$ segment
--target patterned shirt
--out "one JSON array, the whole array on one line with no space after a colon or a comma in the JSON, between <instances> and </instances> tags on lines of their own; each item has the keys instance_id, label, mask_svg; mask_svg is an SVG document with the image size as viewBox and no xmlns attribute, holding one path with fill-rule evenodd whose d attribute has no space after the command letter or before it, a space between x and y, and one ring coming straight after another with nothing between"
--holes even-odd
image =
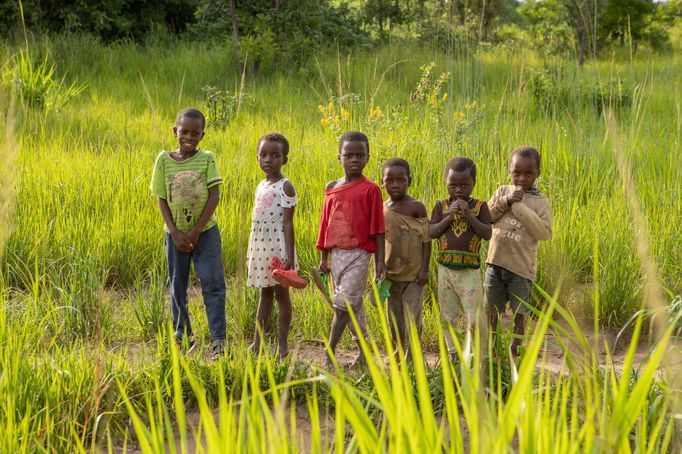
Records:
<instances>
[{"instance_id":1,"label":"patterned shirt","mask_svg":"<svg viewBox=\"0 0 682 454\"><path fill-rule=\"evenodd\" d=\"M166 200L169 206L175 226L179 231L186 233L193 228L201 215L207 203L209 194L208 189L223 182L217 166L215 156L210 151L197 150L196 154L190 158L180 162L173 159L168 151L163 150L157 157L152 176L150 189L153 195ZM216 225L216 219L213 215L201 231L205 231ZM168 231L168 225L164 229Z\"/></svg>"},{"instance_id":2,"label":"patterned shirt","mask_svg":"<svg viewBox=\"0 0 682 454\"><path fill-rule=\"evenodd\" d=\"M460 268L479 268L481 263L480 252L481 238L473 230L467 219L458 214L455 220L442 235L438 238L439 252L437 259L438 263L453 269ZM485 224L492 224L492 218L486 202L473 198L469 198L469 208L472 214ZM449 208L452 201L445 199L436 203L431 216L431 224L435 224L442 220L445 215L449 213Z\"/></svg>"}]
</instances>

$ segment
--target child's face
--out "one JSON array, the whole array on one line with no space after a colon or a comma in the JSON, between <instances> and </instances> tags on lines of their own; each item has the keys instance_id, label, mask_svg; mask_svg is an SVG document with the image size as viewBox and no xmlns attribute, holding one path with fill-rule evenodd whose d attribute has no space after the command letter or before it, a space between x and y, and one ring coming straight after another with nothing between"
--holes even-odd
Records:
<instances>
[{"instance_id":1,"label":"child's face","mask_svg":"<svg viewBox=\"0 0 682 454\"><path fill-rule=\"evenodd\" d=\"M271 141L263 141L259 143L257 159L260 167L266 175L272 175L280 172L282 166L287 162L287 158L284 154L280 143Z\"/></svg>"},{"instance_id":2,"label":"child's face","mask_svg":"<svg viewBox=\"0 0 682 454\"><path fill-rule=\"evenodd\" d=\"M201 123L198 119L186 116L179 119L173 129L174 134L178 141L179 149L181 153L186 154L194 152L204 136L204 130Z\"/></svg>"},{"instance_id":3,"label":"child's face","mask_svg":"<svg viewBox=\"0 0 682 454\"><path fill-rule=\"evenodd\" d=\"M410 186L411 180L405 168L401 166L391 166L384 169L382 180L383 186L387 193L394 202L400 200L407 194L407 188Z\"/></svg>"},{"instance_id":4,"label":"child's face","mask_svg":"<svg viewBox=\"0 0 682 454\"><path fill-rule=\"evenodd\" d=\"M460 199L465 200L469 198L473 190L475 184L475 180L471 175L470 168L462 171L455 171L454 169L450 169L446 177L446 182L450 198L455 199Z\"/></svg>"},{"instance_id":5,"label":"child's face","mask_svg":"<svg viewBox=\"0 0 682 454\"><path fill-rule=\"evenodd\" d=\"M343 167L345 172L348 177L356 177L361 176L364 168L368 161L369 155L367 147L364 142L356 141L348 141L343 143L338 158Z\"/></svg>"},{"instance_id":6,"label":"child's face","mask_svg":"<svg viewBox=\"0 0 682 454\"><path fill-rule=\"evenodd\" d=\"M515 155L510 162L510 175L515 186L527 190L531 188L535 182L539 174L536 160L532 157L524 157L519 155Z\"/></svg>"}]
</instances>

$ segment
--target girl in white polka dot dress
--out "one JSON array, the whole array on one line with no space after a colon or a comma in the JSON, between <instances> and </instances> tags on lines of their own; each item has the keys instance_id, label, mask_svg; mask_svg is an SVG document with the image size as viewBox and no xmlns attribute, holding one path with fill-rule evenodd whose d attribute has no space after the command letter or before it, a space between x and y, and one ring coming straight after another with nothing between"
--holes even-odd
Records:
<instances>
[{"instance_id":1,"label":"girl in white polka dot dress","mask_svg":"<svg viewBox=\"0 0 682 454\"><path fill-rule=\"evenodd\" d=\"M257 318L255 339L250 348L254 353L259 351L265 329L273 308L273 299L277 300L279 306L278 319L278 340L280 357L285 357L288 353L288 334L291 325L292 307L288 288L282 287L273 279L270 267L272 257L279 259L284 265L285 269L297 269L293 221L294 209L298 202L293 184L281 173L281 167L288 161L289 143L283 135L276 133L270 133L261 137L258 143L258 162L266 177L257 187L250 234L248 254L248 286L261 289Z\"/></svg>"}]
</instances>

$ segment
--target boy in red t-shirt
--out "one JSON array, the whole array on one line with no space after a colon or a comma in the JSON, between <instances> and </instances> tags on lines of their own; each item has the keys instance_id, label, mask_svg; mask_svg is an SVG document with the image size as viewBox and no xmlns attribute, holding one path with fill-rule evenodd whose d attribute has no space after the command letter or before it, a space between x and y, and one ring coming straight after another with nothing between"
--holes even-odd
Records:
<instances>
[{"instance_id":1,"label":"boy in red t-shirt","mask_svg":"<svg viewBox=\"0 0 682 454\"><path fill-rule=\"evenodd\" d=\"M381 189L361 174L369 159L369 144L367 136L361 132L351 131L342 135L339 140L338 159L344 169L344 178L327 183L320 228L316 246L321 252L320 271L325 274L331 272L334 285L333 305L334 315L329 340L329 347L332 355L347 325L354 340L358 342L359 338L350 316L349 309L353 311L363 336L367 339L366 317L363 302L369 269L370 254L374 254L375 264L375 279L385 279L387 275L384 253L384 232L383 203ZM360 365L365 364L361 348L355 364ZM328 366L332 364L331 356L327 357ZM331 255L331 268L327 263Z\"/></svg>"}]
</instances>

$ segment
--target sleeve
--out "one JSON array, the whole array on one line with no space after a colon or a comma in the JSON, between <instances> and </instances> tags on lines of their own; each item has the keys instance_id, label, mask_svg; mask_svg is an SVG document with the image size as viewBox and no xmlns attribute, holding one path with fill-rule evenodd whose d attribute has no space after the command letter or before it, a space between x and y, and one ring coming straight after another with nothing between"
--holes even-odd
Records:
<instances>
[{"instance_id":1,"label":"sleeve","mask_svg":"<svg viewBox=\"0 0 682 454\"><path fill-rule=\"evenodd\" d=\"M370 238L376 234L381 234L385 233L385 227L383 211L383 200L381 190L377 185L373 185L370 194L369 200L370 204L369 211L370 215L369 224L369 232Z\"/></svg>"},{"instance_id":2,"label":"sleeve","mask_svg":"<svg viewBox=\"0 0 682 454\"><path fill-rule=\"evenodd\" d=\"M437 201L432 211L430 222L430 224L436 224L442 220L443 216L442 210L442 206L440 201Z\"/></svg>"},{"instance_id":3,"label":"sleeve","mask_svg":"<svg viewBox=\"0 0 682 454\"><path fill-rule=\"evenodd\" d=\"M420 232L419 232L421 239L423 243L430 243L432 240L429 233L429 218L421 218L417 220L420 222Z\"/></svg>"},{"instance_id":4,"label":"sleeve","mask_svg":"<svg viewBox=\"0 0 682 454\"><path fill-rule=\"evenodd\" d=\"M297 195L292 196L288 196L282 189L281 196L281 204L282 208L291 208L297 206ZM285 181L292 185L292 189L293 188L293 184L288 180ZM296 193L294 188L294 192L296 195Z\"/></svg>"},{"instance_id":5,"label":"sleeve","mask_svg":"<svg viewBox=\"0 0 682 454\"><path fill-rule=\"evenodd\" d=\"M490 211L486 202L482 202L479 213L478 217L478 220L484 224L492 224L493 222L492 217Z\"/></svg>"},{"instance_id":6,"label":"sleeve","mask_svg":"<svg viewBox=\"0 0 682 454\"><path fill-rule=\"evenodd\" d=\"M206 179L207 179L206 183L208 188L218 185L222 184L223 180L218 168L215 156L211 153L207 152L208 156L208 161Z\"/></svg>"},{"instance_id":7,"label":"sleeve","mask_svg":"<svg viewBox=\"0 0 682 454\"><path fill-rule=\"evenodd\" d=\"M163 156L165 152L161 152L157 157L154 167L153 171L150 185L150 189L153 195L159 198L167 199L167 191L165 177L165 173Z\"/></svg>"},{"instance_id":8,"label":"sleeve","mask_svg":"<svg viewBox=\"0 0 682 454\"><path fill-rule=\"evenodd\" d=\"M502 186L497 189L492 197L488 202L490 215L491 215L492 222L496 222L505 212L509 210L507 199L507 195L503 194L505 193L504 186Z\"/></svg>"},{"instance_id":9,"label":"sleeve","mask_svg":"<svg viewBox=\"0 0 682 454\"><path fill-rule=\"evenodd\" d=\"M322 208L320 224L316 246L317 250L325 250L325 241L326 240L329 216L330 203L330 199L325 195L324 203Z\"/></svg>"},{"instance_id":10,"label":"sleeve","mask_svg":"<svg viewBox=\"0 0 682 454\"><path fill-rule=\"evenodd\" d=\"M511 208L515 216L533 238L539 241L545 241L551 239L552 231L551 208L548 199L543 196L542 201L537 213L531 208L523 202L514 203Z\"/></svg>"}]
</instances>

